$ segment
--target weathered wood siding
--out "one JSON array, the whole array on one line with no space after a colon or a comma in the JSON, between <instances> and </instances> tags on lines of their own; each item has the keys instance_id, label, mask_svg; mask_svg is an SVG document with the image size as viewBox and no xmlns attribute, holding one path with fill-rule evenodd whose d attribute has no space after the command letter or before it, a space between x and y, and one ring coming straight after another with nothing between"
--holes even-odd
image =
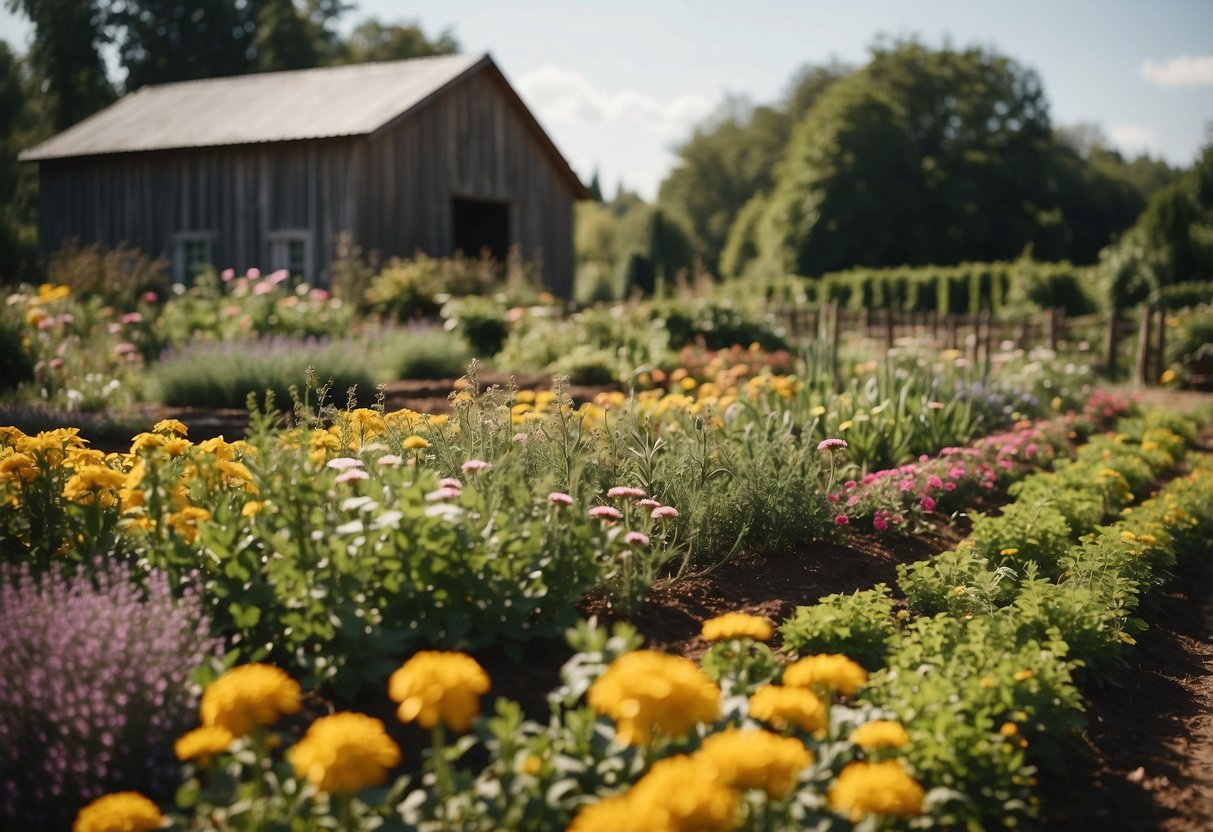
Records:
<instances>
[{"instance_id":1,"label":"weathered wood siding","mask_svg":"<svg viewBox=\"0 0 1213 832\"><path fill-rule=\"evenodd\" d=\"M508 201L510 208L510 239L528 260L542 258L544 283L554 292L567 297L571 292L573 269L572 203L576 197L571 186L497 74L489 69L459 80L407 118L370 137L364 149L362 200L359 209L359 240L365 250L378 250L382 256L409 256L419 249L437 257L453 253L452 197Z\"/></svg>"},{"instance_id":2,"label":"weathered wood siding","mask_svg":"<svg viewBox=\"0 0 1213 832\"><path fill-rule=\"evenodd\" d=\"M566 170L497 69L490 67L458 79L427 102L371 136L143 152L40 161L41 240L44 253L56 250L71 238L113 246L122 242L171 260L175 234L201 231L212 235L211 252L216 268L270 267L270 233L301 229L312 232L310 276L326 282L339 235L347 230L367 254L410 256L419 250L443 257L453 253L452 197L506 201L510 207L510 239L528 260L542 258L544 282L557 294L570 295L573 271L572 202L579 196Z\"/></svg>"},{"instance_id":3,"label":"weathered wood siding","mask_svg":"<svg viewBox=\"0 0 1213 832\"><path fill-rule=\"evenodd\" d=\"M216 268L266 268L270 256L268 234L283 230L311 230L311 275L322 276L327 272L339 233L356 228L357 172L353 139L347 139L136 153L44 161L40 163L40 229L43 251L55 251L71 238L113 246L124 242L155 256L171 259L174 234L203 231L213 235L212 253Z\"/></svg>"}]
</instances>

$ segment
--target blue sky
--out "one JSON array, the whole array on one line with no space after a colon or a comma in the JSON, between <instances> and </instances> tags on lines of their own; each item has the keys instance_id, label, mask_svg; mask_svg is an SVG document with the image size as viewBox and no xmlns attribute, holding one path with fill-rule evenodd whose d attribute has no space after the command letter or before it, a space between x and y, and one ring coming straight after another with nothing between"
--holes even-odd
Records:
<instances>
[{"instance_id":1,"label":"blue sky","mask_svg":"<svg viewBox=\"0 0 1213 832\"><path fill-rule=\"evenodd\" d=\"M992 47L1036 71L1043 81L1054 124L1097 123L1113 143L1130 154L1146 150L1176 165L1189 165L1208 138L1213 119L1213 2L1206 0L1024 0L993 2L986 0L854 0L850 3L780 0L671 2L659 0L553 1L446 0L429 4L361 0L345 26L366 15L390 21L418 21L431 35L449 27L467 52L489 51L584 179L597 167L609 194L620 180L650 198L675 159L670 150L729 93L767 104L780 98L798 67L838 60L859 65L878 34L919 37L929 43ZM20 46L31 33L25 21L0 11L0 37Z\"/></svg>"}]
</instances>

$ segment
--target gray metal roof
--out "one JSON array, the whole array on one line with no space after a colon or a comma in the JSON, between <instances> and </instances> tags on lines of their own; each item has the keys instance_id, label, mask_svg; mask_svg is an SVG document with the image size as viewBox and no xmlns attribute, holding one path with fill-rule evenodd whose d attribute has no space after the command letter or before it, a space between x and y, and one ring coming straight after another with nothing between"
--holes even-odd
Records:
<instances>
[{"instance_id":1,"label":"gray metal roof","mask_svg":"<svg viewBox=\"0 0 1213 832\"><path fill-rule=\"evenodd\" d=\"M145 87L20 155L26 161L139 151L285 141L369 134L404 114L474 67L492 61L486 54L449 56L200 80Z\"/></svg>"}]
</instances>

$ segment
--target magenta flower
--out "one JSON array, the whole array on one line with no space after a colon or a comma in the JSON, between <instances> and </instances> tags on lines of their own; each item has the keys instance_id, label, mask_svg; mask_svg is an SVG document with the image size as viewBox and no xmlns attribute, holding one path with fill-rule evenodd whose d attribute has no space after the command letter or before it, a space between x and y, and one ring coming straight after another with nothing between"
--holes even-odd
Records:
<instances>
[{"instance_id":1,"label":"magenta flower","mask_svg":"<svg viewBox=\"0 0 1213 832\"><path fill-rule=\"evenodd\" d=\"M840 514L835 517L835 521L836 525L841 526L848 524L850 518L845 514Z\"/></svg>"},{"instance_id":2,"label":"magenta flower","mask_svg":"<svg viewBox=\"0 0 1213 832\"><path fill-rule=\"evenodd\" d=\"M823 440L818 444L817 449L822 450L844 449L848 448L848 444L844 439L838 438L828 438Z\"/></svg>"},{"instance_id":3,"label":"magenta flower","mask_svg":"<svg viewBox=\"0 0 1213 832\"><path fill-rule=\"evenodd\" d=\"M615 486L608 490L607 495L610 498L615 499L636 498L634 499L644 498L645 494L644 490L636 487L624 486Z\"/></svg>"},{"instance_id":4,"label":"magenta flower","mask_svg":"<svg viewBox=\"0 0 1213 832\"><path fill-rule=\"evenodd\" d=\"M595 506L589 510L589 515L594 518L616 520L622 518L622 513L610 506Z\"/></svg>"},{"instance_id":5,"label":"magenta flower","mask_svg":"<svg viewBox=\"0 0 1213 832\"><path fill-rule=\"evenodd\" d=\"M943 484L941 479L937 475L932 475L928 477L928 486L933 488L937 488L942 487Z\"/></svg>"},{"instance_id":6,"label":"magenta flower","mask_svg":"<svg viewBox=\"0 0 1213 832\"><path fill-rule=\"evenodd\" d=\"M650 516L654 519L676 518L680 516L678 510L670 506L661 505L653 509Z\"/></svg>"},{"instance_id":7,"label":"magenta flower","mask_svg":"<svg viewBox=\"0 0 1213 832\"><path fill-rule=\"evenodd\" d=\"M482 471L487 471L492 469L493 465L485 461L476 459L472 459L463 463L461 467L462 472L466 474L473 474Z\"/></svg>"},{"instance_id":8,"label":"magenta flower","mask_svg":"<svg viewBox=\"0 0 1213 832\"><path fill-rule=\"evenodd\" d=\"M888 526L887 522L884 518L880 517L876 517L873 521L874 528L878 531L883 531L887 530Z\"/></svg>"},{"instance_id":9,"label":"magenta flower","mask_svg":"<svg viewBox=\"0 0 1213 832\"><path fill-rule=\"evenodd\" d=\"M574 502L574 498L570 495L566 493L553 491L547 497L549 502L556 505L572 505Z\"/></svg>"},{"instance_id":10,"label":"magenta flower","mask_svg":"<svg viewBox=\"0 0 1213 832\"><path fill-rule=\"evenodd\" d=\"M930 512L935 509L936 503L934 499L928 496L925 496L919 501L924 510Z\"/></svg>"}]
</instances>

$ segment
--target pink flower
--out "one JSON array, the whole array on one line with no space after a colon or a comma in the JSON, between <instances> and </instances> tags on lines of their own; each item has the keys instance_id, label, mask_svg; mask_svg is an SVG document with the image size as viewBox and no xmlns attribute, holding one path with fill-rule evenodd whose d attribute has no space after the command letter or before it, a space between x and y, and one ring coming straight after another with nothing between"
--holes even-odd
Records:
<instances>
[{"instance_id":1,"label":"pink flower","mask_svg":"<svg viewBox=\"0 0 1213 832\"><path fill-rule=\"evenodd\" d=\"M849 517L844 514L840 514L835 517L835 521L836 525L841 526L849 524Z\"/></svg>"},{"instance_id":2,"label":"pink flower","mask_svg":"<svg viewBox=\"0 0 1213 832\"><path fill-rule=\"evenodd\" d=\"M550 503L557 505L572 505L574 502L574 498L570 495L566 493L553 491L549 493L547 498Z\"/></svg>"},{"instance_id":3,"label":"pink flower","mask_svg":"<svg viewBox=\"0 0 1213 832\"><path fill-rule=\"evenodd\" d=\"M899 481L899 490L902 492L907 492L915 489L916 485L915 481L911 478L905 478Z\"/></svg>"},{"instance_id":4,"label":"pink flower","mask_svg":"<svg viewBox=\"0 0 1213 832\"><path fill-rule=\"evenodd\" d=\"M331 296L327 290L320 288L314 288L310 293L311 299L318 302L326 302Z\"/></svg>"},{"instance_id":5,"label":"pink flower","mask_svg":"<svg viewBox=\"0 0 1213 832\"><path fill-rule=\"evenodd\" d=\"M143 316L138 312L130 312L122 315L120 318L121 323L126 324L135 324L143 322Z\"/></svg>"},{"instance_id":6,"label":"pink flower","mask_svg":"<svg viewBox=\"0 0 1213 832\"><path fill-rule=\"evenodd\" d=\"M928 496L921 497L920 503L924 510L930 512L935 509L936 503L934 499Z\"/></svg>"},{"instance_id":7,"label":"pink flower","mask_svg":"<svg viewBox=\"0 0 1213 832\"><path fill-rule=\"evenodd\" d=\"M847 442L840 438L828 438L823 440L818 444L817 449L822 450L845 449L849 447Z\"/></svg>"},{"instance_id":8,"label":"pink flower","mask_svg":"<svg viewBox=\"0 0 1213 832\"><path fill-rule=\"evenodd\" d=\"M429 502L436 502L457 499L462 493L461 489L446 487L441 487L436 490L425 495L425 500Z\"/></svg>"},{"instance_id":9,"label":"pink flower","mask_svg":"<svg viewBox=\"0 0 1213 832\"><path fill-rule=\"evenodd\" d=\"M874 528L878 531L882 531L887 530L888 524L886 520L882 517L878 517L873 520L873 524Z\"/></svg>"},{"instance_id":10,"label":"pink flower","mask_svg":"<svg viewBox=\"0 0 1213 832\"><path fill-rule=\"evenodd\" d=\"M342 471L336 478L336 483L344 483L352 481L369 479L369 475L363 470L356 468L352 468Z\"/></svg>"},{"instance_id":11,"label":"pink flower","mask_svg":"<svg viewBox=\"0 0 1213 832\"><path fill-rule=\"evenodd\" d=\"M66 360L57 357L50 360L49 365L51 369L58 369L64 366Z\"/></svg>"},{"instance_id":12,"label":"pink flower","mask_svg":"<svg viewBox=\"0 0 1213 832\"><path fill-rule=\"evenodd\" d=\"M829 502L834 503L838 501L840 497L840 495L836 493L832 493L826 496Z\"/></svg>"},{"instance_id":13,"label":"pink flower","mask_svg":"<svg viewBox=\"0 0 1213 832\"><path fill-rule=\"evenodd\" d=\"M663 505L659 502L650 498L646 498L638 501L637 506L644 508L655 508Z\"/></svg>"},{"instance_id":14,"label":"pink flower","mask_svg":"<svg viewBox=\"0 0 1213 832\"><path fill-rule=\"evenodd\" d=\"M268 294L274 291L274 285L267 282L263 282L256 285L253 290L253 294L259 296Z\"/></svg>"},{"instance_id":15,"label":"pink flower","mask_svg":"<svg viewBox=\"0 0 1213 832\"><path fill-rule=\"evenodd\" d=\"M624 542L631 545L649 546L651 541L648 535L637 531L633 531L627 533L624 537Z\"/></svg>"},{"instance_id":16,"label":"pink flower","mask_svg":"<svg viewBox=\"0 0 1213 832\"><path fill-rule=\"evenodd\" d=\"M327 462L326 467L333 469L342 471L354 468L362 468L363 462L359 459L347 457L337 457Z\"/></svg>"},{"instance_id":17,"label":"pink flower","mask_svg":"<svg viewBox=\"0 0 1213 832\"><path fill-rule=\"evenodd\" d=\"M599 519L603 519L616 520L622 518L622 513L610 506L600 506L592 507L589 511L589 516Z\"/></svg>"},{"instance_id":18,"label":"pink flower","mask_svg":"<svg viewBox=\"0 0 1213 832\"><path fill-rule=\"evenodd\" d=\"M222 281L225 283L230 282L235 276L235 270L232 268L227 268L222 271L220 276Z\"/></svg>"},{"instance_id":19,"label":"pink flower","mask_svg":"<svg viewBox=\"0 0 1213 832\"><path fill-rule=\"evenodd\" d=\"M141 300L146 303L153 304L158 301L158 296L156 292L148 290L141 295Z\"/></svg>"},{"instance_id":20,"label":"pink flower","mask_svg":"<svg viewBox=\"0 0 1213 832\"><path fill-rule=\"evenodd\" d=\"M849 480L844 483L844 488L847 490L852 490L857 486L857 482L853 480Z\"/></svg>"},{"instance_id":21,"label":"pink flower","mask_svg":"<svg viewBox=\"0 0 1213 832\"><path fill-rule=\"evenodd\" d=\"M378 458L377 464L381 466L397 466L403 464L403 459L399 455L391 454L386 454Z\"/></svg>"},{"instance_id":22,"label":"pink flower","mask_svg":"<svg viewBox=\"0 0 1213 832\"><path fill-rule=\"evenodd\" d=\"M512 442L519 443L527 441L529 437L525 432L519 432L514 434L512 438Z\"/></svg>"},{"instance_id":23,"label":"pink flower","mask_svg":"<svg viewBox=\"0 0 1213 832\"><path fill-rule=\"evenodd\" d=\"M944 491L954 491L956 488L956 483L950 481L943 484Z\"/></svg>"},{"instance_id":24,"label":"pink flower","mask_svg":"<svg viewBox=\"0 0 1213 832\"><path fill-rule=\"evenodd\" d=\"M875 473L870 473L865 475L862 479L862 485L869 485L876 480L877 476Z\"/></svg>"},{"instance_id":25,"label":"pink flower","mask_svg":"<svg viewBox=\"0 0 1213 832\"><path fill-rule=\"evenodd\" d=\"M289 278L289 271L285 269L278 269L270 274L267 278L267 281L272 285L276 285L283 282Z\"/></svg>"},{"instance_id":26,"label":"pink flower","mask_svg":"<svg viewBox=\"0 0 1213 832\"><path fill-rule=\"evenodd\" d=\"M633 498L639 499L645 497L644 490L636 487L622 486L616 486L609 489L607 493L608 498L616 499Z\"/></svg>"},{"instance_id":27,"label":"pink flower","mask_svg":"<svg viewBox=\"0 0 1213 832\"><path fill-rule=\"evenodd\" d=\"M848 506L852 506L859 502L859 498L858 495L852 495L847 499L846 503Z\"/></svg>"},{"instance_id":28,"label":"pink flower","mask_svg":"<svg viewBox=\"0 0 1213 832\"><path fill-rule=\"evenodd\" d=\"M942 487L943 484L941 479L935 475L930 475L928 479L927 483L929 487L936 488Z\"/></svg>"},{"instance_id":29,"label":"pink flower","mask_svg":"<svg viewBox=\"0 0 1213 832\"><path fill-rule=\"evenodd\" d=\"M950 479L959 479L965 476L966 470L963 466L954 466L948 470L947 475Z\"/></svg>"},{"instance_id":30,"label":"pink flower","mask_svg":"<svg viewBox=\"0 0 1213 832\"><path fill-rule=\"evenodd\" d=\"M670 506L662 505L653 509L650 516L654 519L676 518L680 516L678 510Z\"/></svg>"},{"instance_id":31,"label":"pink flower","mask_svg":"<svg viewBox=\"0 0 1213 832\"><path fill-rule=\"evenodd\" d=\"M246 273L246 278L251 281L258 280L261 276L261 271L257 268L249 268Z\"/></svg>"},{"instance_id":32,"label":"pink flower","mask_svg":"<svg viewBox=\"0 0 1213 832\"><path fill-rule=\"evenodd\" d=\"M470 459L462 464L461 469L464 474L473 474L478 472L491 470L494 466L490 463L476 459Z\"/></svg>"},{"instance_id":33,"label":"pink flower","mask_svg":"<svg viewBox=\"0 0 1213 832\"><path fill-rule=\"evenodd\" d=\"M464 487L463 483L459 479L452 477L448 477L440 480L438 484L440 488L448 488L461 489Z\"/></svg>"}]
</instances>

